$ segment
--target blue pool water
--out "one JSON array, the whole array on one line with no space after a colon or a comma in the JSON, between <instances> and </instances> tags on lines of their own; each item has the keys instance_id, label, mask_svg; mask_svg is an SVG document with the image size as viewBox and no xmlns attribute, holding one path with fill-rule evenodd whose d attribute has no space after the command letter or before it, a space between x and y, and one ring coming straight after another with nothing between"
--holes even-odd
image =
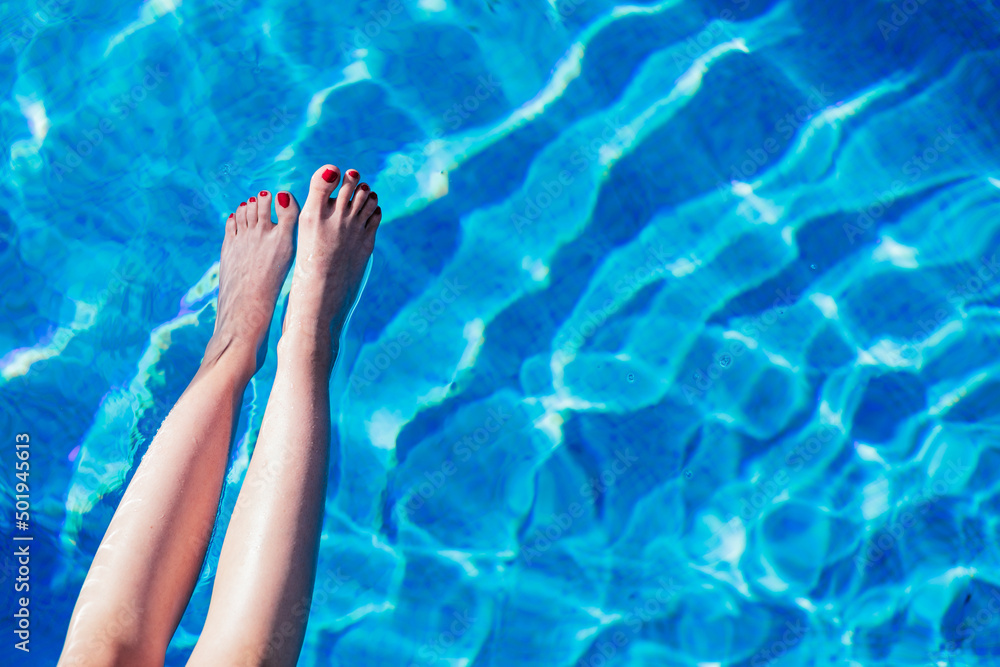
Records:
<instances>
[{"instance_id":1,"label":"blue pool water","mask_svg":"<svg viewBox=\"0 0 1000 667\"><path fill-rule=\"evenodd\" d=\"M367 0L363 2L208 0L0 2L0 139L4 153L0 186L0 348L3 664L54 665L83 576L131 475L157 427L194 372L212 327L223 219L250 192L288 187L303 200L309 173L324 161L358 169L378 193L385 213L367 286L353 317L333 382L334 453L316 594L300 665L603 666L1000 665L1000 425L1000 265L1000 7L991 0L844 0L684 0L616 5L609 0ZM213 548L165 663L184 665L206 613L222 535L252 449L274 371L275 326L268 361L247 391ZM13 649L15 433L30 433L32 653Z\"/></svg>"}]
</instances>

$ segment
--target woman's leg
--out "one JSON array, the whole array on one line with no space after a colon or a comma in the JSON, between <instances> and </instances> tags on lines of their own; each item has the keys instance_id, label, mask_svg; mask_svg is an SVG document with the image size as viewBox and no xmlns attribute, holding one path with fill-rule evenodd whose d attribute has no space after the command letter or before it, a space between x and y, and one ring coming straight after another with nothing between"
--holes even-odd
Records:
<instances>
[{"instance_id":1,"label":"woman's leg","mask_svg":"<svg viewBox=\"0 0 1000 667\"><path fill-rule=\"evenodd\" d=\"M210 666L256 664L295 665L302 645L314 581L329 464L330 430L329 381L340 333L360 286L382 214L375 197L353 169L348 171L335 199L330 199L341 177L337 168L327 164L313 175L309 195L300 215L297 256L284 331L279 342L276 377L264 415L258 441L223 544L206 624L189 664Z\"/></svg>"},{"instance_id":2,"label":"woman's leg","mask_svg":"<svg viewBox=\"0 0 1000 667\"><path fill-rule=\"evenodd\" d=\"M60 665L162 665L167 646L181 618L199 574L216 515L234 427L246 385L261 363L274 306L291 262L297 206L286 193L279 193L278 225L271 223L271 195L265 192L240 206L227 222L221 255L218 315L215 330L197 374L161 426L130 483L95 556L72 615Z\"/></svg>"}]
</instances>

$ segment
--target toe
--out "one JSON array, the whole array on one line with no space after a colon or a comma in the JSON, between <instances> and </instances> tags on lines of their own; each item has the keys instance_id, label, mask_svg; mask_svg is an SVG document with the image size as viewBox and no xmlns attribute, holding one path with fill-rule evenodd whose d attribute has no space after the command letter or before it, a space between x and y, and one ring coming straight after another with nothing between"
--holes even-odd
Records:
<instances>
[{"instance_id":1,"label":"toe","mask_svg":"<svg viewBox=\"0 0 1000 667\"><path fill-rule=\"evenodd\" d=\"M338 167L328 164L319 168L314 174L310 182L310 189L305 206L306 208L315 207L319 210L327 202L334 191L340 179L340 173Z\"/></svg>"},{"instance_id":2,"label":"toe","mask_svg":"<svg viewBox=\"0 0 1000 667\"><path fill-rule=\"evenodd\" d=\"M352 215L360 215L370 196L370 189L367 183L360 183L354 191L353 197L351 201L351 208L350 208ZM368 218L366 216L363 220Z\"/></svg>"},{"instance_id":3,"label":"toe","mask_svg":"<svg viewBox=\"0 0 1000 667\"><path fill-rule=\"evenodd\" d=\"M340 190L337 195L337 204L339 209L343 211L350 210L350 203L354 192L359 183L360 177L359 172L353 169L349 169L344 176L343 182Z\"/></svg>"},{"instance_id":4,"label":"toe","mask_svg":"<svg viewBox=\"0 0 1000 667\"><path fill-rule=\"evenodd\" d=\"M361 219L367 222L378 206L378 198L377 194L373 192L369 193L366 190L365 196L358 214ZM357 200L358 195L354 196ZM360 185L359 187L359 195L360 193Z\"/></svg>"},{"instance_id":5,"label":"toe","mask_svg":"<svg viewBox=\"0 0 1000 667\"><path fill-rule=\"evenodd\" d=\"M257 203L257 219L259 224L270 223L272 219L271 217L272 197L268 190L263 190L259 192Z\"/></svg>"},{"instance_id":6,"label":"toe","mask_svg":"<svg viewBox=\"0 0 1000 667\"><path fill-rule=\"evenodd\" d=\"M246 211L247 226L251 228L256 227L258 223L258 206L256 197L252 196L247 200Z\"/></svg>"},{"instance_id":7,"label":"toe","mask_svg":"<svg viewBox=\"0 0 1000 667\"><path fill-rule=\"evenodd\" d=\"M235 216L232 212L226 222L225 229L226 236L235 235L236 231L236 223Z\"/></svg>"},{"instance_id":8,"label":"toe","mask_svg":"<svg viewBox=\"0 0 1000 667\"><path fill-rule=\"evenodd\" d=\"M279 229L289 232L293 231L297 222L300 208L295 198L289 192L283 191L278 191L276 198L276 209Z\"/></svg>"},{"instance_id":9,"label":"toe","mask_svg":"<svg viewBox=\"0 0 1000 667\"><path fill-rule=\"evenodd\" d=\"M367 219L365 227L366 245L369 252L373 252L374 250L376 235L378 228L382 218L382 212L380 207L376 207L371 216Z\"/></svg>"},{"instance_id":10,"label":"toe","mask_svg":"<svg viewBox=\"0 0 1000 667\"><path fill-rule=\"evenodd\" d=\"M366 229L370 230L374 234L380 224L382 217L382 211L380 207L376 206L370 217L367 220L366 225Z\"/></svg>"},{"instance_id":11,"label":"toe","mask_svg":"<svg viewBox=\"0 0 1000 667\"><path fill-rule=\"evenodd\" d=\"M235 213L235 217L237 229L237 233L242 230L247 229L247 218L246 214L247 210L247 206L246 202L241 202Z\"/></svg>"}]
</instances>

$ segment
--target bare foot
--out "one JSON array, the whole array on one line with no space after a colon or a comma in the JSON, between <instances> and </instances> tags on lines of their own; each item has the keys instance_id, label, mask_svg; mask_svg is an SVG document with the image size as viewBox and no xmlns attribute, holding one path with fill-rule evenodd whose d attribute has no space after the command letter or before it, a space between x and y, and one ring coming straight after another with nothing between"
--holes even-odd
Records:
<instances>
[{"instance_id":1,"label":"bare foot","mask_svg":"<svg viewBox=\"0 0 1000 667\"><path fill-rule=\"evenodd\" d=\"M301 333L323 345L335 344L359 290L366 266L373 250L376 232L382 217L376 194L364 183L360 183L360 174L354 170L348 170L338 191L341 176L338 167L326 164L314 173L310 185L310 191L299 218L297 257L285 323L286 331L294 337Z\"/></svg>"},{"instance_id":2,"label":"bare foot","mask_svg":"<svg viewBox=\"0 0 1000 667\"><path fill-rule=\"evenodd\" d=\"M264 361L267 337L277 297L288 272L293 252L293 235L299 211L297 203L287 192L278 192L275 204L278 221L275 225L271 220L272 197L268 191L261 191L258 197L253 197L240 205L227 221L221 254L217 318L214 332L205 354L205 361L215 361L228 349L248 354L256 371Z\"/></svg>"}]
</instances>

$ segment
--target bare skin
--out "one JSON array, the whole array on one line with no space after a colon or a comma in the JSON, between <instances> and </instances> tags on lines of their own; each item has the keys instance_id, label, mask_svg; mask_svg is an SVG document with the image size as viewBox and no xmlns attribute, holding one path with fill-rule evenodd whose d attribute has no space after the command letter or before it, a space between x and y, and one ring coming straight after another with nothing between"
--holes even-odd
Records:
<instances>
[{"instance_id":1,"label":"bare skin","mask_svg":"<svg viewBox=\"0 0 1000 667\"><path fill-rule=\"evenodd\" d=\"M259 199L242 204L227 221L220 266L220 287L216 325L199 370L158 431L124 495L91 565L72 615L60 665L163 665L165 651L196 583L214 523L235 424L246 385L263 360L263 349L276 300L292 258L292 243L297 207L278 207L278 225L270 222L271 194L263 191Z\"/></svg>"},{"instance_id":2,"label":"bare skin","mask_svg":"<svg viewBox=\"0 0 1000 667\"><path fill-rule=\"evenodd\" d=\"M335 199L331 198L340 179L339 169L328 164L313 174L309 195L300 215L297 256L284 330L279 343L276 375L255 449L225 538L205 627L188 665L295 665L303 642L314 580L328 474L330 447L330 410L329 381L342 328L359 289L381 217L376 196L360 181L358 172L349 169Z\"/></svg>"},{"instance_id":3,"label":"bare skin","mask_svg":"<svg viewBox=\"0 0 1000 667\"><path fill-rule=\"evenodd\" d=\"M280 652L266 651L271 635L290 615L284 603L311 595L325 490L330 426L328 383L342 326L358 290L382 214L366 185L348 202L359 181L355 171L333 202L328 199L336 184L323 181L322 174L330 170L339 181L339 171L329 165L316 172L303 212L289 193L278 193L277 224L271 222L271 194L264 192L240 206L227 222L222 251L217 323L201 367L151 443L110 524L86 578L71 620L59 665L160 665L195 585L210 538L239 407L246 385L262 363L274 304L291 262L296 218L300 219L299 254L279 356L277 375L256 449L224 543L206 626L190 664L294 664L300 650L307 614L290 617L296 628Z\"/></svg>"}]
</instances>

